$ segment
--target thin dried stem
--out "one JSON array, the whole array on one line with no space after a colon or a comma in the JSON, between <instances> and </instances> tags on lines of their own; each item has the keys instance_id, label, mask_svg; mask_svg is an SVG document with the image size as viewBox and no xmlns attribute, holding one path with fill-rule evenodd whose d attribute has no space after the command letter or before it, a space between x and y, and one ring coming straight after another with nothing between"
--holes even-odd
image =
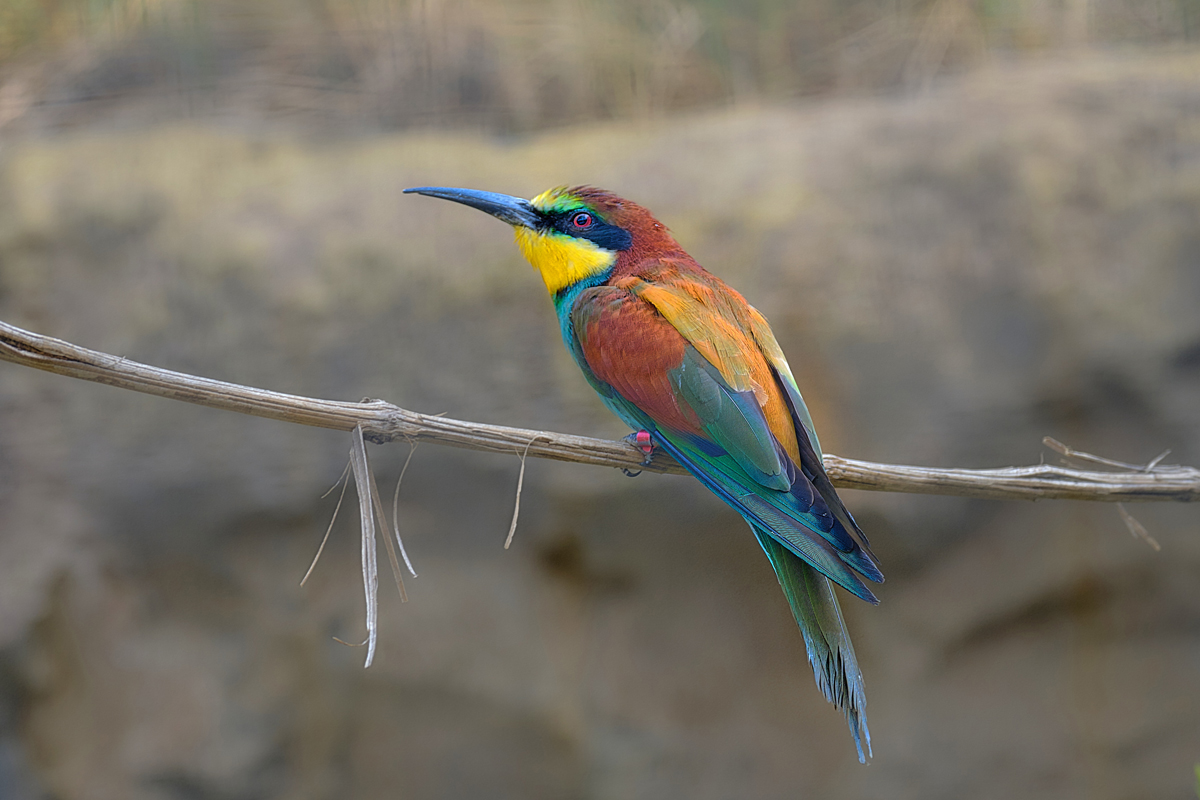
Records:
<instances>
[{"instance_id":1,"label":"thin dried stem","mask_svg":"<svg viewBox=\"0 0 1200 800\"><path fill-rule=\"evenodd\" d=\"M659 449L648 465L643 466L644 453L630 443L483 424L418 414L375 399L357 403L337 402L277 393L156 368L77 346L0 322L0 359L56 373L207 406L311 426L350 431L360 427L364 437L378 443L396 440L420 441L503 454L528 445L528 456L593 465L684 475L685 470ZM1089 471L1044 465L982 470L944 469L874 463L826 455L824 466L835 486L878 491L965 496L998 499L1072 499L1113 502L1200 501L1200 469L1154 464L1153 469L1106 460L1100 462L1133 472Z\"/></svg>"},{"instance_id":2,"label":"thin dried stem","mask_svg":"<svg viewBox=\"0 0 1200 800\"><path fill-rule=\"evenodd\" d=\"M504 545L505 550L509 549L513 539L519 518L520 503L523 486L523 480L525 472L526 461L530 447L537 436L534 440L530 440L520 458L520 467L515 497L514 510L508 533Z\"/></svg>"},{"instance_id":3,"label":"thin dried stem","mask_svg":"<svg viewBox=\"0 0 1200 800\"><path fill-rule=\"evenodd\" d=\"M319 497L322 499L329 496L339 485L343 486L343 495L345 488L345 484L344 482L350 469L350 462L348 461L338 480L323 494Z\"/></svg>"},{"instance_id":4,"label":"thin dried stem","mask_svg":"<svg viewBox=\"0 0 1200 800\"><path fill-rule=\"evenodd\" d=\"M1154 470L1172 451L1168 449L1165 450L1153 459L1145 466L1144 471L1149 472Z\"/></svg>"},{"instance_id":5,"label":"thin dried stem","mask_svg":"<svg viewBox=\"0 0 1200 800\"><path fill-rule=\"evenodd\" d=\"M1043 440L1043 444L1066 458L1111 467L1115 469L1136 472L1152 472L1158 467L1160 463L1172 451L1166 450L1145 465L1132 464L1110 459L1075 449L1047 435ZM1173 469L1171 466L1166 469Z\"/></svg>"},{"instance_id":6,"label":"thin dried stem","mask_svg":"<svg viewBox=\"0 0 1200 800\"><path fill-rule=\"evenodd\" d=\"M370 475L373 505L380 525L382 529L382 536L387 552L392 573L402 602L407 602L407 595L404 585L400 567L397 557L396 549L390 538L387 524L373 470Z\"/></svg>"},{"instance_id":7,"label":"thin dried stem","mask_svg":"<svg viewBox=\"0 0 1200 800\"><path fill-rule=\"evenodd\" d=\"M393 496L393 518L393 532L401 554L411 574L415 578L417 574L405 549L399 531L398 500L401 484L417 447L417 442L411 442L410 451L402 467Z\"/></svg>"},{"instance_id":8,"label":"thin dried stem","mask_svg":"<svg viewBox=\"0 0 1200 800\"><path fill-rule=\"evenodd\" d=\"M330 522L320 545L308 569L299 585L303 587L315 568L324 550L337 517L349 482L348 475L351 465L347 463L341 477L322 497L324 498L341 484L342 488Z\"/></svg>"},{"instance_id":9,"label":"thin dried stem","mask_svg":"<svg viewBox=\"0 0 1200 800\"><path fill-rule=\"evenodd\" d=\"M1117 508L1120 515L1130 532L1135 538L1140 539L1145 542L1155 551L1161 551L1161 546L1155 538L1149 533L1145 527L1126 510L1123 503L1117 503Z\"/></svg>"},{"instance_id":10,"label":"thin dried stem","mask_svg":"<svg viewBox=\"0 0 1200 800\"><path fill-rule=\"evenodd\" d=\"M359 501L360 515L362 571L366 606L367 652L364 668L369 667L373 660L377 641L378 585L378 573L374 518L374 498L372 492L372 480L361 426L356 426L353 431L351 454L351 462Z\"/></svg>"}]
</instances>

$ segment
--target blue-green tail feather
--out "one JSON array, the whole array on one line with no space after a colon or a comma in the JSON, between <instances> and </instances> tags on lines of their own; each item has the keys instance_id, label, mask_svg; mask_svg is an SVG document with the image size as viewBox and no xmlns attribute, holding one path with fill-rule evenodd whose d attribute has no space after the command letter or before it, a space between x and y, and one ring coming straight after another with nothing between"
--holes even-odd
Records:
<instances>
[{"instance_id":1,"label":"blue-green tail feather","mask_svg":"<svg viewBox=\"0 0 1200 800\"><path fill-rule=\"evenodd\" d=\"M865 710L865 692L863 678L831 582L782 545L771 534L754 527L755 535L770 561L802 633L817 685L828 701L844 713L855 742L860 762L864 762L871 753L870 737Z\"/></svg>"}]
</instances>

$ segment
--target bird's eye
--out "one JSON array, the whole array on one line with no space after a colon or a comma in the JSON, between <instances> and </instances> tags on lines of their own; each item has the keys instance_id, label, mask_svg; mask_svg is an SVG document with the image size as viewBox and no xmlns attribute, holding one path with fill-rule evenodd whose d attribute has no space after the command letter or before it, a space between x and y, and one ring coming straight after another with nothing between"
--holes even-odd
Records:
<instances>
[{"instance_id":1,"label":"bird's eye","mask_svg":"<svg viewBox=\"0 0 1200 800\"><path fill-rule=\"evenodd\" d=\"M585 229L591 227L594 220L591 214L584 212L578 212L571 218L571 222L574 227L578 229Z\"/></svg>"}]
</instances>

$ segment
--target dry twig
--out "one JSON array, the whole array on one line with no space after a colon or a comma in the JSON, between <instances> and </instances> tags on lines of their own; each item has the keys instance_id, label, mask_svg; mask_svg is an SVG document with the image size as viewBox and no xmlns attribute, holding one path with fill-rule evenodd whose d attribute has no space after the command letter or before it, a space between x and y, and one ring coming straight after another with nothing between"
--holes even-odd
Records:
<instances>
[{"instance_id":1,"label":"dry twig","mask_svg":"<svg viewBox=\"0 0 1200 800\"><path fill-rule=\"evenodd\" d=\"M43 336L0 322L0 359L74 377L217 408L311 426L351 431L360 426L363 437L377 443L396 440L423 441L490 452L509 453L527 446L529 456L602 466L684 474L684 469L663 452L656 451L650 465L642 466L643 453L630 443L448 419L409 411L379 400L350 403L307 398L233 384L152 367ZM825 467L833 483L839 487L883 491L966 496L997 499L1072 499L1116 502L1200 500L1200 470L1189 467L1114 464L1127 472L1086 471L1048 465L979 470L947 469L871 463L826 454Z\"/></svg>"}]
</instances>

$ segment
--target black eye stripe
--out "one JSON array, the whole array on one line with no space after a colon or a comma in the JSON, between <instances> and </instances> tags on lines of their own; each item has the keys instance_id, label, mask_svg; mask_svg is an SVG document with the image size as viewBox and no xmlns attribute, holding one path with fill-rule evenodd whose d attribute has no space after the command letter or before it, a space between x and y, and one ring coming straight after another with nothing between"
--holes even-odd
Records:
<instances>
[{"instance_id":1,"label":"black eye stripe","mask_svg":"<svg viewBox=\"0 0 1200 800\"><path fill-rule=\"evenodd\" d=\"M621 251L629 249L632 245L632 235L622 228L606 223L597 215L589 211L576 208L569 211L546 214L547 227L574 238L586 239L609 251ZM572 224L573 219L581 213L589 215L592 221L590 226L582 230Z\"/></svg>"}]
</instances>

